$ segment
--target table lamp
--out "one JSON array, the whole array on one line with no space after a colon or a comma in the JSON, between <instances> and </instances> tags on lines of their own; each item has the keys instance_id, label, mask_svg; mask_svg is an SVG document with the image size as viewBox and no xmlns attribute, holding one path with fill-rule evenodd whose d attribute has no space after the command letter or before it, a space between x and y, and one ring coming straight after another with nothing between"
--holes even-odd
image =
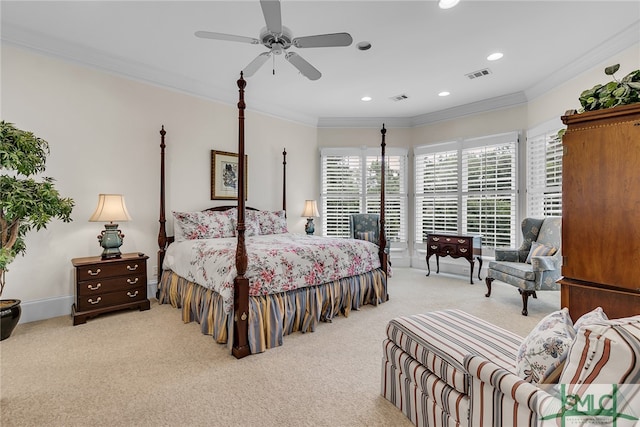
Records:
<instances>
[{"instance_id":1,"label":"table lamp","mask_svg":"<svg viewBox=\"0 0 640 427\"><path fill-rule=\"evenodd\" d=\"M305 231L307 235L313 235L315 231L313 220L314 217L319 217L318 209L317 208L317 204L315 200L306 200L303 212L301 216L303 217L307 217L307 222L305 226Z\"/></svg>"},{"instance_id":2,"label":"table lamp","mask_svg":"<svg viewBox=\"0 0 640 427\"><path fill-rule=\"evenodd\" d=\"M123 195L119 194L99 194L98 204L95 211L88 221L93 222L109 222L105 225L105 229L97 237L103 250L102 255L102 259L119 258L121 257L120 247L123 243L124 234L118 229L118 224L113 221L129 221L131 218L126 207Z\"/></svg>"}]
</instances>

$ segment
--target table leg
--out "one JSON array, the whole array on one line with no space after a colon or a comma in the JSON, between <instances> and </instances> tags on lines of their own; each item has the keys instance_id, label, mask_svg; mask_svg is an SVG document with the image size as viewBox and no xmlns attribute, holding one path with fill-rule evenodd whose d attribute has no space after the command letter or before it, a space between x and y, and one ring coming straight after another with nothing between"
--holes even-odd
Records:
<instances>
[{"instance_id":1,"label":"table leg","mask_svg":"<svg viewBox=\"0 0 640 427\"><path fill-rule=\"evenodd\" d=\"M431 255L426 256L426 262L428 271L427 272L426 276L429 276L430 274L430 266L429 261L430 257L434 254L429 254Z\"/></svg>"},{"instance_id":2,"label":"table leg","mask_svg":"<svg viewBox=\"0 0 640 427\"><path fill-rule=\"evenodd\" d=\"M473 280L474 262L472 257L469 261L470 265L470 284L473 284Z\"/></svg>"},{"instance_id":3,"label":"table leg","mask_svg":"<svg viewBox=\"0 0 640 427\"><path fill-rule=\"evenodd\" d=\"M482 262L483 264L482 258L479 256L477 256L477 259L479 263L478 278L480 280L482 280L480 276L482 267Z\"/></svg>"},{"instance_id":4,"label":"table leg","mask_svg":"<svg viewBox=\"0 0 640 427\"><path fill-rule=\"evenodd\" d=\"M436 260L437 268L436 273L439 274L439 256L440 255L436 254Z\"/></svg>"}]
</instances>

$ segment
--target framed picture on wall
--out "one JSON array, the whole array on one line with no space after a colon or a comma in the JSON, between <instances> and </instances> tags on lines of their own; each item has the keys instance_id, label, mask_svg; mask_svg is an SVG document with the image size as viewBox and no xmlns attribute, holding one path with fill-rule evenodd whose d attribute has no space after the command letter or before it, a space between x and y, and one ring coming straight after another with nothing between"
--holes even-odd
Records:
<instances>
[{"instance_id":1,"label":"framed picture on wall","mask_svg":"<svg viewBox=\"0 0 640 427\"><path fill-rule=\"evenodd\" d=\"M237 200L238 188L238 175L239 171L238 164L238 154L214 150L211 150L211 200ZM247 198L247 184L248 156L245 155L244 181L245 201Z\"/></svg>"}]
</instances>

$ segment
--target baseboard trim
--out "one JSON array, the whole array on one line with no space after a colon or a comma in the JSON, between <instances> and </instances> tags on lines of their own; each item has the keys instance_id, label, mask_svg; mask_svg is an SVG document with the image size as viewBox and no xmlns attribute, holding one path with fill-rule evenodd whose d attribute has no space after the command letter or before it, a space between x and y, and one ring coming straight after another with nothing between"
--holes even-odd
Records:
<instances>
[{"instance_id":1,"label":"baseboard trim","mask_svg":"<svg viewBox=\"0 0 640 427\"><path fill-rule=\"evenodd\" d=\"M68 296L56 297L24 302L21 303L22 312L19 324L42 320L62 316L71 316L71 308L75 299L73 295ZM156 299L157 284L157 280L153 279L147 283L147 296L152 299Z\"/></svg>"}]
</instances>

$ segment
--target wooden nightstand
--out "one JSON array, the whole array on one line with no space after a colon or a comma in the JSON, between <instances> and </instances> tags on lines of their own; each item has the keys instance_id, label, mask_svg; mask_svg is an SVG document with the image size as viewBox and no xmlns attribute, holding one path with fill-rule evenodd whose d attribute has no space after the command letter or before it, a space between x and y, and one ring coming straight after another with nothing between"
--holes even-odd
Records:
<instances>
[{"instance_id":1,"label":"wooden nightstand","mask_svg":"<svg viewBox=\"0 0 640 427\"><path fill-rule=\"evenodd\" d=\"M150 302L147 298L147 275L146 264L148 256L138 253L122 254L121 258L103 260L100 256L93 257L73 258L72 262L75 268L75 302L72 307L73 325L85 323L87 319L105 313L125 309L138 308L142 311L150 309Z\"/></svg>"}]
</instances>

